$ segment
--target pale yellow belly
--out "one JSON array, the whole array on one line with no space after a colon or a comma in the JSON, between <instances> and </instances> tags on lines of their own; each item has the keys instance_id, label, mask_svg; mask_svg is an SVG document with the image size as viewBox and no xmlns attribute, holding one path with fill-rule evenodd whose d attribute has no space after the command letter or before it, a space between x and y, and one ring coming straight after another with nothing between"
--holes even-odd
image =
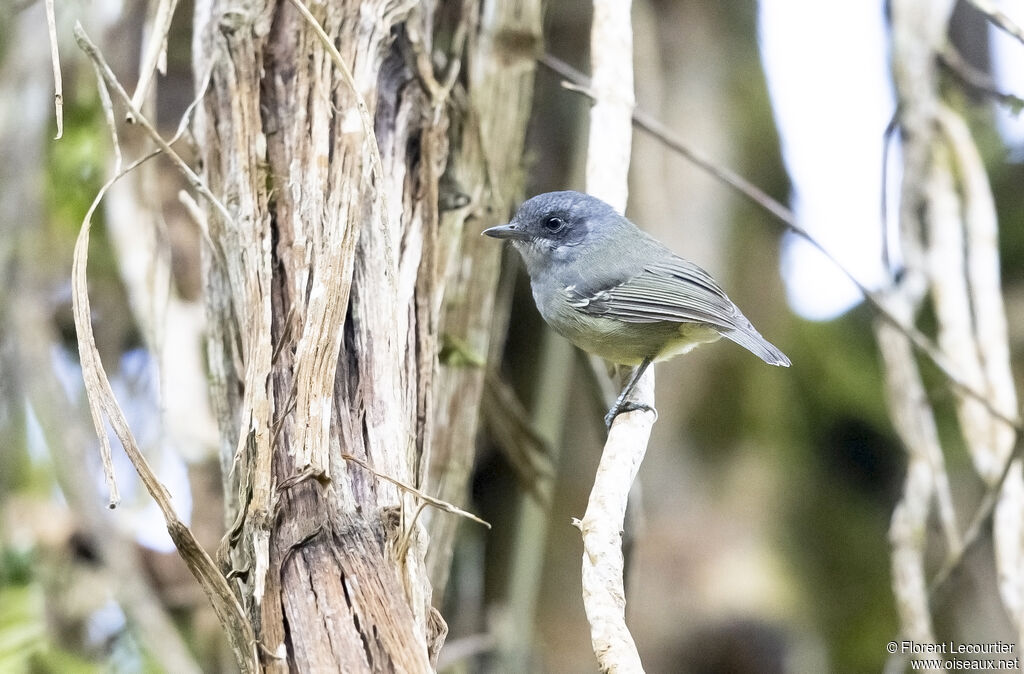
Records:
<instances>
[{"instance_id":1,"label":"pale yellow belly","mask_svg":"<svg viewBox=\"0 0 1024 674\"><path fill-rule=\"evenodd\" d=\"M662 361L687 352L701 344L715 341L721 337L717 330L701 324L664 322L652 323L631 323L591 316L583 320L572 315L563 320L549 321L553 328L583 350L615 363L633 366L640 364L648 356L655 361Z\"/></svg>"}]
</instances>

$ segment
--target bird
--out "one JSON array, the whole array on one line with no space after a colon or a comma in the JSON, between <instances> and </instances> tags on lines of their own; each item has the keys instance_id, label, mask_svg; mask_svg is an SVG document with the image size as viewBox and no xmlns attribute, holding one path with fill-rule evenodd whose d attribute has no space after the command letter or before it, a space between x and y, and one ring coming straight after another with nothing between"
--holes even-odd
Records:
<instances>
[{"instance_id":1,"label":"bird","mask_svg":"<svg viewBox=\"0 0 1024 674\"><path fill-rule=\"evenodd\" d=\"M604 419L609 430L617 414L636 409L654 409L627 399L650 363L663 361L724 337L738 344L772 366L790 367L790 358L760 334L707 271L676 254L597 197L574 191L558 191L540 194L523 202L509 223L484 230L483 235L510 241L525 263L535 304L546 323L576 346L611 363L635 368L631 377Z\"/></svg>"}]
</instances>

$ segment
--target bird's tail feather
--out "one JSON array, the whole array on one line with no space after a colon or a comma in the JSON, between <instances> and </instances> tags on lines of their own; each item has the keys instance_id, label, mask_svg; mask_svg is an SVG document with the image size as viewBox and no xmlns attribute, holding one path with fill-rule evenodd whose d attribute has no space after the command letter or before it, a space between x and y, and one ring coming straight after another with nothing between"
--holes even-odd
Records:
<instances>
[{"instance_id":1,"label":"bird's tail feather","mask_svg":"<svg viewBox=\"0 0 1024 674\"><path fill-rule=\"evenodd\" d=\"M749 323L746 329L740 328L722 331L722 335L748 350L769 364L778 366L789 367L791 363L787 356L757 332Z\"/></svg>"}]
</instances>

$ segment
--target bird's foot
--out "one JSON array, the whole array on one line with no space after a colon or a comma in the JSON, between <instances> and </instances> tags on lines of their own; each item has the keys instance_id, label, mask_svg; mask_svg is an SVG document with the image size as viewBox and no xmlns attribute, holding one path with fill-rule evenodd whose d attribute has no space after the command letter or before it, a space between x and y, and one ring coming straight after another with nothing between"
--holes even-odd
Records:
<instances>
[{"instance_id":1,"label":"bird's foot","mask_svg":"<svg viewBox=\"0 0 1024 674\"><path fill-rule=\"evenodd\" d=\"M618 405L613 406L605 416L604 420L607 428L610 430L612 424L617 416L622 413L640 410L652 412L655 416L656 421L658 417L658 412L654 407L646 404L633 401L626 401Z\"/></svg>"}]
</instances>

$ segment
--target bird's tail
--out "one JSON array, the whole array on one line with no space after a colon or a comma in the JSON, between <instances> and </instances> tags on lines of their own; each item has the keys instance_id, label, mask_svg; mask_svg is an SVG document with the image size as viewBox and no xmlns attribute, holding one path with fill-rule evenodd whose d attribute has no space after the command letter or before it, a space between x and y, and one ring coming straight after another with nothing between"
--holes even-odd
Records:
<instances>
[{"instance_id":1,"label":"bird's tail","mask_svg":"<svg viewBox=\"0 0 1024 674\"><path fill-rule=\"evenodd\" d=\"M746 326L721 331L722 336L726 337L754 354L770 365L789 367L791 363L787 356L775 346L769 342L748 322Z\"/></svg>"}]
</instances>

